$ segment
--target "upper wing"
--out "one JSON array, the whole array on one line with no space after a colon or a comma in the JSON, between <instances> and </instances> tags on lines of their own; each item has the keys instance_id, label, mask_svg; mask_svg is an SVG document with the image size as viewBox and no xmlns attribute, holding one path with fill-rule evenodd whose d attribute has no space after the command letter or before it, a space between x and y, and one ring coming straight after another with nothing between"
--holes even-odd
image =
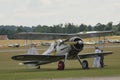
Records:
<instances>
[{"instance_id":1,"label":"upper wing","mask_svg":"<svg viewBox=\"0 0 120 80\"><path fill-rule=\"evenodd\" d=\"M111 31L91 31L93 32L89 31L91 32L84 32L71 34L63 33L46 33L32 32L23 32L16 34L16 36L15 37L19 39L33 39L36 40L34 39L46 40L59 39L72 38L70 37L78 36L82 38L96 37L100 36L104 36L109 34L113 32Z\"/></svg>"},{"instance_id":2,"label":"upper wing","mask_svg":"<svg viewBox=\"0 0 120 80\"><path fill-rule=\"evenodd\" d=\"M22 61L45 61L48 62L46 61L50 62L54 62L65 58L65 55L30 55L26 54L28 55L24 54L26 55L17 55L12 57L12 59Z\"/></svg>"},{"instance_id":3,"label":"upper wing","mask_svg":"<svg viewBox=\"0 0 120 80\"><path fill-rule=\"evenodd\" d=\"M104 56L114 53L112 52L102 52L100 53L93 53L87 54L83 54L77 55L81 58L80 59L88 58L92 58L98 56Z\"/></svg>"}]
</instances>

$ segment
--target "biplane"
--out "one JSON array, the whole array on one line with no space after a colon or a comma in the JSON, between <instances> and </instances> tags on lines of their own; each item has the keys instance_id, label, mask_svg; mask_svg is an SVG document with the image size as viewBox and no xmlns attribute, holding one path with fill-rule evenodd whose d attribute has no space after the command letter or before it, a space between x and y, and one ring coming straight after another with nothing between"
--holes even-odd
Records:
<instances>
[{"instance_id":1,"label":"biplane","mask_svg":"<svg viewBox=\"0 0 120 80\"><path fill-rule=\"evenodd\" d=\"M88 58L92 58L97 57L95 56L101 57L101 66L103 67L104 64L103 63L102 57L106 56L107 55L114 53L110 51L104 51L97 54L98 53L81 54L79 53L83 50L85 42L84 44L84 40L83 42L82 38L93 37L97 37L104 36L104 38L107 34L108 35L112 33L112 31L92 31L94 32L89 32L79 33L71 34L55 33L40 33L28 32L24 32L17 34L17 38L20 39L40 39L44 40L57 39L59 39L54 42L55 43L52 43L48 49L42 54L41 55L39 54L35 54L37 53L35 49L31 49L30 54L25 54L12 56L11 58L14 60L22 61L22 64L29 65L33 65L37 67L39 70L40 66L41 65L46 64L54 62L57 62L58 60L58 68L56 69L60 70L64 70L65 66L66 60L75 59L77 59L81 65L82 67L82 69L88 69L89 67L88 61L87 60L83 60L82 62L82 59ZM65 40L62 40L63 39Z\"/></svg>"}]
</instances>

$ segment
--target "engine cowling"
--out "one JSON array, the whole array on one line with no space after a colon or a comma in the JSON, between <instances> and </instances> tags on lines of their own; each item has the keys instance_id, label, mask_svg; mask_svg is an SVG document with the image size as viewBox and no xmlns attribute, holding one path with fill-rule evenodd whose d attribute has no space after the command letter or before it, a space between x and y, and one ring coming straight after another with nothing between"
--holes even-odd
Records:
<instances>
[{"instance_id":1,"label":"engine cowling","mask_svg":"<svg viewBox=\"0 0 120 80\"><path fill-rule=\"evenodd\" d=\"M83 45L83 40L79 37L73 37L69 39L70 42L74 42L76 43L71 45L71 49L69 53L69 55L76 56L82 49L83 51L84 43Z\"/></svg>"}]
</instances>

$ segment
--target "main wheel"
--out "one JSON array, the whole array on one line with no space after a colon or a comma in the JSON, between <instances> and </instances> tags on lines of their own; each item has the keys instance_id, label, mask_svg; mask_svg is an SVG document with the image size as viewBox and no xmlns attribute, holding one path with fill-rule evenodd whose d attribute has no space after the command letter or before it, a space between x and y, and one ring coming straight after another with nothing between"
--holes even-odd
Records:
<instances>
[{"instance_id":1,"label":"main wheel","mask_svg":"<svg viewBox=\"0 0 120 80\"><path fill-rule=\"evenodd\" d=\"M82 69L88 69L88 61L86 60L85 59L82 63Z\"/></svg>"},{"instance_id":2,"label":"main wheel","mask_svg":"<svg viewBox=\"0 0 120 80\"><path fill-rule=\"evenodd\" d=\"M58 70L64 70L64 68L65 66L63 61L59 61L58 64Z\"/></svg>"}]
</instances>

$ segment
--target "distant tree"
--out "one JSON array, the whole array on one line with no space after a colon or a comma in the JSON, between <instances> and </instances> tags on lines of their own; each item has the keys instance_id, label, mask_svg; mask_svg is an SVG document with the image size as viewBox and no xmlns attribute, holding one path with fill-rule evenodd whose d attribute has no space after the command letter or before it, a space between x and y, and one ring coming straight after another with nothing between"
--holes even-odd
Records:
<instances>
[{"instance_id":1,"label":"distant tree","mask_svg":"<svg viewBox=\"0 0 120 80\"><path fill-rule=\"evenodd\" d=\"M49 28L48 30L48 26L44 25L43 26L39 25L33 30L36 32L42 32L40 33L44 32L42 33L48 32Z\"/></svg>"},{"instance_id":2,"label":"distant tree","mask_svg":"<svg viewBox=\"0 0 120 80\"><path fill-rule=\"evenodd\" d=\"M93 27L90 25L87 27L87 31L93 31Z\"/></svg>"},{"instance_id":3,"label":"distant tree","mask_svg":"<svg viewBox=\"0 0 120 80\"><path fill-rule=\"evenodd\" d=\"M94 30L97 31L103 31L106 26L104 24L98 23L97 23L95 27L94 25Z\"/></svg>"},{"instance_id":4,"label":"distant tree","mask_svg":"<svg viewBox=\"0 0 120 80\"><path fill-rule=\"evenodd\" d=\"M15 31L14 30L12 31L13 30L8 30L4 28L3 28L1 29L0 30L0 35L8 35L8 37L9 39L14 38Z\"/></svg>"},{"instance_id":5,"label":"distant tree","mask_svg":"<svg viewBox=\"0 0 120 80\"><path fill-rule=\"evenodd\" d=\"M118 29L116 30L120 31L120 23L117 25Z\"/></svg>"},{"instance_id":6,"label":"distant tree","mask_svg":"<svg viewBox=\"0 0 120 80\"><path fill-rule=\"evenodd\" d=\"M116 25L115 35L116 33L116 35L120 35L120 23Z\"/></svg>"},{"instance_id":7,"label":"distant tree","mask_svg":"<svg viewBox=\"0 0 120 80\"><path fill-rule=\"evenodd\" d=\"M72 23L73 24L69 23L67 24L65 24L65 29L66 33L74 33L78 32L76 25L75 25Z\"/></svg>"},{"instance_id":8,"label":"distant tree","mask_svg":"<svg viewBox=\"0 0 120 80\"><path fill-rule=\"evenodd\" d=\"M62 28L62 24L57 24L59 25L53 25L53 27L51 27L51 32L54 33L62 33L63 32Z\"/></svg>"},{"instance_id":9,"label":"distant tree","mask_svg":"<svg viewBox=\"0 0 120 80\"><path fill-rule=\"evenodd\" d=\"M24 26L7 25L0 25L0 35L8 35L8 37L12 39L14 38L14 34L21 32L32 32L30 31L34 32L49 33L75 33L85 31L94 31L92 30L101 31L111 30L115 33L112 34L119 35L120 35L120 23L116 24L118 25L113 25L113 23L111 22L106 23L108 24L104 24L98 23L94 26L82 24L78 25L74 25L73 23L59 24L51 26L43 25L39 25L30 27Z\"/></svg>"},{"instance_id":10,"label":"distant tree","mask_svg":"<svg viewBox=\"0 0 120 80\"><path fill-rule=\"evenodd\" d=\"M40 25L36 25L38 26L32 27L34 32L41 32L41 30L42 26Z\"/></svg>"},{"instance_id":11,"label":"distant tree","mask_svg":"<svg viewBox=\"0 0 120 80\"><path fill-rule=\"evenodd\" d=\"M16 31L16 33L23 32L25 32L24 28L21 26L22 27L18 27Z\"/></svg>"},{"instance_id":12,"label":"distant tree","mask_svg":"<svg viewBox=\"0 0 120 80\"><path fill-rule=\"evenodd\" d=\"M2 28L0 30L0 35L6 35L7 31L6 29Z\"/></svg>"},{"instance_id":13,"label":"distant tree","mask_svg":"<svg viewBox=\"0 0 120 80\"><path fill-rule=\"evenodd\" d=\"M82 23L79 27L79 30L80 32L88 30L87 29L87 25L83 24Z\"/></svg>"},{"instance_id":14,"label":"distant tree","mask_svg":"<svg viewBox=\"0 0 120 80\"><path fill-rule=\"evenodd\" d=\"M112 30L112 26L113 22L109 22L106 26L104 30L108 30L106 31L111 30Z\"/></svg>"}]
</instances>

